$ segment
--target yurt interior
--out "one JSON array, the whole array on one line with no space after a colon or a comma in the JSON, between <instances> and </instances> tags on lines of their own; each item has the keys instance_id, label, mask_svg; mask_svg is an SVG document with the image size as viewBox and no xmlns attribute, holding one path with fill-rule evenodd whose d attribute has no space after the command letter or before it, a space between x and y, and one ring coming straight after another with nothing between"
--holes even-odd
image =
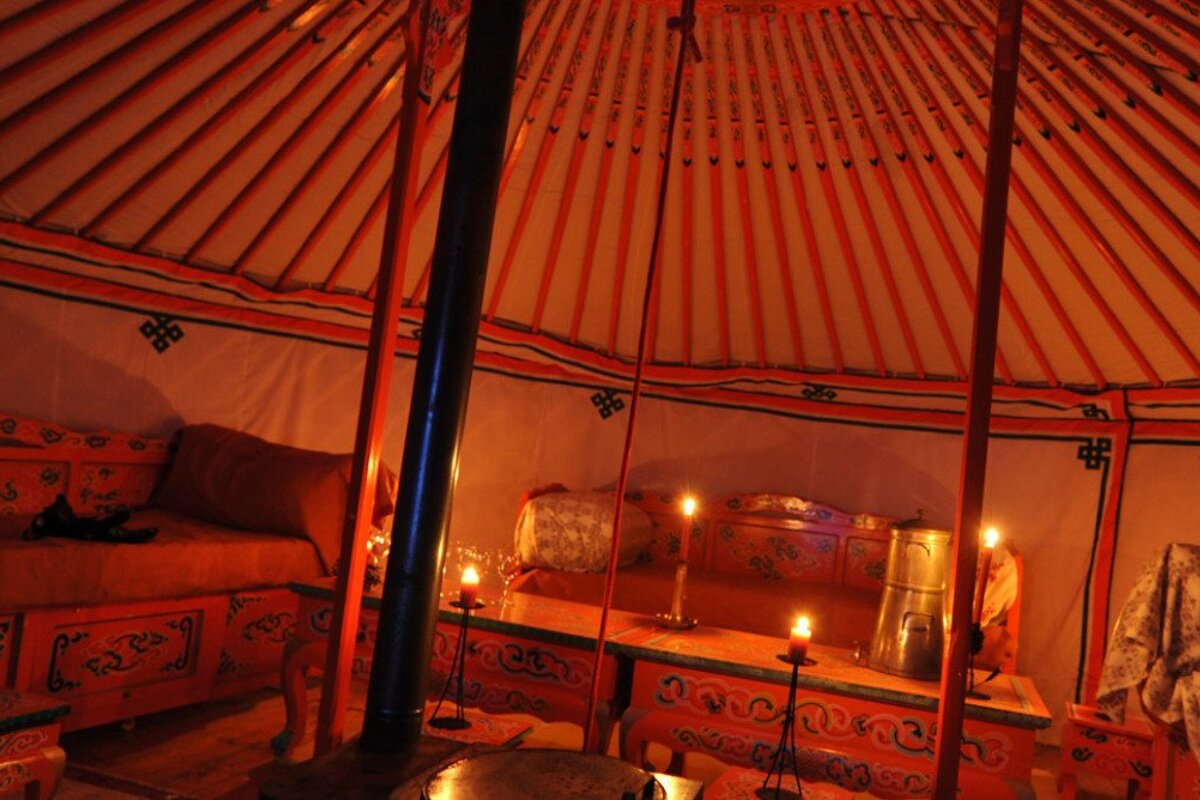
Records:
<instances>
[{"instance_id":1,"label":"yurt interior","mask_svg":"<svg viewBox=\"0 0 1200 800\"><path fill-rule=\"evenodd\" d=\"M0 21L0 797L120 798L939 798L1200 798L1200 5L1179 0L2 0Z\"/></svg>"}]
</instances>

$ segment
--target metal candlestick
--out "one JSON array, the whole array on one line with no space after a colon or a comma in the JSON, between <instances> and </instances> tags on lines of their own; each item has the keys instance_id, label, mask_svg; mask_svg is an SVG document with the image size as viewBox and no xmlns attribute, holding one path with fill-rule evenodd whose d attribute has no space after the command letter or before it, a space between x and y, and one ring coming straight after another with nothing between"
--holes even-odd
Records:
<instances>
[{"instance_id":1,"label":"metal candlestick","mask_svg":"<svg viewBox=\"0 0 1200 800\"><path fill-rule=\"evenodd\" d=\"M658 626L667 628L683 630L695 627L698 623L698 619L685 616L682 612L683 598L687 575L688 566L686 561L682 560L677 564L671 608L669 613L655 613L654 618Z\"/></svg>"},{"instance_id":2,"label":"metal candlestick","mask_svg":"<svg viewBox=\"0 0 1200 800\"><path fill-rule=\"evenodd\" d=\"M800 666L809 666L817 664L814 660L806 658L793 658L788 654L778 654L777 659L791 665L792 671L780 738L762 786L757 792L757 796L766 800L782 800L793 797L803 798L804 794L798 769L795 738L795 706L798 674ZM782 787L783 776L789 769L795 778L798 794ZM775 776L775 787L770 789L771 778Z\"/></svg>"},{"instance_id":3,"label":"metal candlestick","mask_svg":"<svg viewBox=\"0 0 1200 800\"><path fill-rule=\"evenodd\" d=\"M470 612L484 607L484 603L477 601L470 605L465 604L460 601L452 601L450 605L461 610L460 623L451 669L442 693L428 722L431 727L448 730L459 730L470 727L471 723L465 718L464 705L464 675ZM438 714L449 692L451 685L455 686L455 702L456 708L454 716L439 717Z\"/></svg>"},{"instance_id":4,"label":"metal candlestick","mask_svg":"<svg viewBox=\"0 0 1200 800\"><path fill-rule=\"evenodd\" d=\"M976 655L982 650L984 639L981 625L977 622L973 625L971 637L971 646L968 653L967 672L967 689L966 696L973 699L990 700L991 696L978 690L976 684L974 663ZM980 685L985 684L995 678L1000 671L997 667Z\"/></svg>"}]
</instances>

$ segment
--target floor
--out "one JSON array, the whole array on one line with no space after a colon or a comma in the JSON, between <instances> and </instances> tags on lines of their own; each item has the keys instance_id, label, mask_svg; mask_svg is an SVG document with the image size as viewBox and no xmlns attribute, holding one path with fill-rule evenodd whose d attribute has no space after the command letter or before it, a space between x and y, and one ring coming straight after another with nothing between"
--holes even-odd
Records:
<instances>
[{"instance_id":1,"label":"floor","mask_svg":"<svg viewBox=\"0 0 1200 800\"><path fill-rule=\"evenodd\" d=\"M283 702L276 690L262 690L237 699L220 701L144 717L129 725L112 725L65 735L62 743L68 754L68 776L56 797L60 800L128 800L135 797L157 800L247 800L256 796L247 776L250 771L272 760L268 742L283 724ZM579 748L581 741L580 729L567 723L544 724L527 717L533 728L523 747ZM1057 747L1041 747L1038 754L1034 780L1038 800L1057 798L1054 781L1058 760ZM707 781L723 770L719 762L702 756L688 758L687 776ZM1120 786L1087 784L1079 800L1106 800L1125 797ZM363 705L362 689L355 689L348 714L348 730L356 730L361 724ZM311 741L299 748L294 757L301 761L311 756ZM311 718L315 718L316 689L310 690Z\"/></svg>"}]
</instances>

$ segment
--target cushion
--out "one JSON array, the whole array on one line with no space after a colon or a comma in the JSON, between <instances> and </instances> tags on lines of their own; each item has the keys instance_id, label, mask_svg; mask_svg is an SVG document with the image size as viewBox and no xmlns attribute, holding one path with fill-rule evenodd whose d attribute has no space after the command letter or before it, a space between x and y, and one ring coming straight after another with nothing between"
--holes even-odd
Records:
<instances>
[{"instance_id":1,"label":"cushion","mask_svg":"<svg viewBox=\"0 0 1200 800\"><path fill-rule=\"evenodd\" d=\"M538 566L574 572L600 572L607 568L611 546L612 525L615 495L604 492L567 492L543 494L528 501L519 515L515 535L515 547L523 565L533 567ZM653 526L648 514L627 502L623 507L618 565L632 564L653 540Z\"/></svg>"},{"instance_id":2,"label":"cushion","mask_svg":"<svg viewBox=\"0 0 1200 800\"><path fill-rule=\"evenodd\" d=\"M153 505L210 522L246 530L269 531L310 539L316 547L328 571L338 559L347 503L352 456L314 451L268 442L252 435L209 424L185 426L181 431L178 450ZM391 473L381 466L376 492L373 520L378 521L392 512Z\"/></svg>"},{"instance_id":3,"label":"cushion","mask_svg":"<svg viewBox=\"0 0 1200 800\"><path fill-rule=\"evenodd\" d=\"M158 527L158 535L144 544L123 544L50 537L34 541L23 541L18 534L0 538L0 609L5 611L54 606L96 605L105 603L145 601L236 591L322 577L324 570L313 543L272 532L238 530L161 509L136 510L127 524L131 528ZM6 530L16 529L20 520L9 518L2 527Z\"/></svg>"}]
</instances>

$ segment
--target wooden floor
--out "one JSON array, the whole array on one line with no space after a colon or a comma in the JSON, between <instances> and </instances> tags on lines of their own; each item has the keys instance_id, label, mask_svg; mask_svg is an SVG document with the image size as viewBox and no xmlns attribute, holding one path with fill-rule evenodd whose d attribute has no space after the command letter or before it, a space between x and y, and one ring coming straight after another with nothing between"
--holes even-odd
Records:
<instances>
[{"instance_id":1,"label":"wooden floor","mask_svg":"<svg viewBox=\"0 0 1200 800\"><path fill-rule=\"evenodd\" d=\"M268 741L281 729L284 717L282 697L276 690L263 690L232 700L224 700L141 718L131 725L112 725L64 735L62 743L68 754L68 777L57 796L61 800L126 800L130 798L246 800L257 796L248 776L251 771L273 761ZM545 724L526 718L535 727L523 746L578 748L582 742L579 728L565 723ZM1038 800L1057 798L1054 781L1058 760L1058 748L1041 747L1034 779ZM687 776L708 781L723 770L719 762L701 756L688 758ZM1088 785L1080 800L1096 800L1125 797L1119 786ZM356 732L361 725L364 698L361 688L355 688L348 714L348 729ZM311 740L294 754L298 761L311 757ZM317 690L310 690L310 719L315 719Z\"/></svg>"}]
</instances>

